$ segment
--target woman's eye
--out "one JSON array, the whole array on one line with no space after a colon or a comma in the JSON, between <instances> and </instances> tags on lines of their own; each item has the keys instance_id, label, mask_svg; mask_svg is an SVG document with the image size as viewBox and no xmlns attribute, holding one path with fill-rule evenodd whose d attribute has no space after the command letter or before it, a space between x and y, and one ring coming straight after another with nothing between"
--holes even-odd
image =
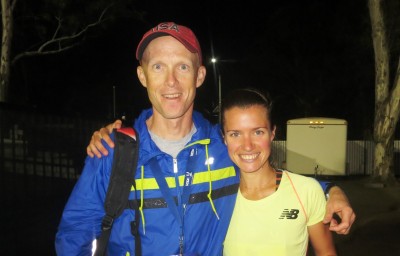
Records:
<instances>
[{"instance_id":1,"label":"woman's eye","mask_svg":"<svg viewBox=\"0 0 400 256\"><path fill-rule=\"evenodd\" d=\"M263 135L264 133L264 131L260 130L258 130L254 133L257 135Z\"/></svg>"},{"instance_id":2,"label":"woman's eye","mask_svg":"<svg viewBox=\"0 0 400 256\"><path fill-rule=\"evenodd\" d=\"M232 132L230 135L230 137L238 137L239 135L240 134L236 132Z\"/></svg>"}]
</instances>

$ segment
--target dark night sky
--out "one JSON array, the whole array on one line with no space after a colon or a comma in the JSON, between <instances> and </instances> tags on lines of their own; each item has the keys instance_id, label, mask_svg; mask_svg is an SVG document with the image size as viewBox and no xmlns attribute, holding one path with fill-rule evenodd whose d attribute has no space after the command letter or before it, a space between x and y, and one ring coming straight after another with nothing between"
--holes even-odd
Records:
<instances>
[{"instance_id":1,"label":"dark night sky","mask_svg":"<svg viewBox=\"0 0 400 256\"><path fill-rule=\"evenodd\" d=\"M146 11L146 24L136 20L120 21L100 37L91 38L82 45L61 55L25 59L15 72L19 78L23 77L18 95L39 109L47 109L64 114L74 114L107 120L113 120L113 86L115 86L117 113L127 112L129 118L136 115L143 108L149 106L144 88L140 86L136 76L135 50L142 34L151 27L162 21L173 21L191 27L198 36L203 49L203 58L208 72L205 84L199 88L196 108L204 112L210 110L217 104L218 98L212 66L209 62L213 46L214 56L225 61L218 64L222 79L222 94L235 87L251 86L268 90L275 101L275 118L279 128L283 133L287 119L309 116L321 116L347 119L349 124L349 136L362 138L365 129L372 127L374 102L374 67L367 5L365 0L255 1L208 1L195 2L189 6L188 1L144 1L136 6Z\"/></svg>"}]
</instances>

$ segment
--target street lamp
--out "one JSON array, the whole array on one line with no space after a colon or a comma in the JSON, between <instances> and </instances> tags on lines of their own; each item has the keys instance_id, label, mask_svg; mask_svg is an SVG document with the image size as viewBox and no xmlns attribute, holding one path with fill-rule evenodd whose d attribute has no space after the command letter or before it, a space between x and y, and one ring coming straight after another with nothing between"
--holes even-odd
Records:
<instances>
[{"instance_id":1,"label":"street lamp","mask_svg":"<svg viewBox=\"0 0 400 256\"><path fill-rule=\"evenodd\" d=\"M221 122L221 116L222 98L221 81L221 75L218 69L218 120L219 124L223 124ZM217 70L216 66L217 60L214 56L211 60L211 61L213 64L214 76L215 80L215 84L217 84L217 78L216 73L217 75Z\"/></svg>"},{"instance_id":2,"label":"street lamp","mask_svg":"<svg viewBox=\"0 0 400 256\"><path fill-rule=\"evenodd\" d=\"M217 67L217 63L235 63L238 61L234 59L218 59L214 57L210 59L213 65L214 76L214 80L215 86L218 86L218 120L219 124L222 124L221 110L222 106L222 82L220 68ZM217 75L218 73L218 77Z\"/></svg>"}]
</instances>

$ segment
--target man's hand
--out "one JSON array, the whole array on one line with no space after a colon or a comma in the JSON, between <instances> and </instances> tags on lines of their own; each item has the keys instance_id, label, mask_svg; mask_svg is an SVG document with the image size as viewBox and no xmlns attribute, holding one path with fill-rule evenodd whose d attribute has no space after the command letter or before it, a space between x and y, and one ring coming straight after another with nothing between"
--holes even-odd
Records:
<instances>
[{"instance_id":1,"label":"man's hand","mask_svg":"<svg viewBox=\"0 0 400 256\"><path fill-rule=\"evenodd\" d=\"M345 235L350 233L350 229L356 218L356 216L345 193L337 186L333 186L329 191L329 198L327 202L326 211L325 217L323 221L324 224L330 223L329 229L339 234ZM332 216L336 213L340 218L340 223Z\"/></svg>"},{"instance_id":2,"label":"man's hand","mask_svg":"<svg viewBox=\"0 0 400 256\"><path fill-rule=\"evenodd\" d=\"M102 141L103 140L112 148L114 147L114 143L111 139L109 135L110 134L111 134L114 128L118 129L122 127L122 122L121 120L117 120L113 123L109 124L105 127L104 127L99 130L94 132L91 138L90 144L88 145L87 149L87 153L92 159L95 155L99 158L101 158L103 154L104 156L108 155L108 153L107 149L103 146Z\"/></svg>"}]
</instances>

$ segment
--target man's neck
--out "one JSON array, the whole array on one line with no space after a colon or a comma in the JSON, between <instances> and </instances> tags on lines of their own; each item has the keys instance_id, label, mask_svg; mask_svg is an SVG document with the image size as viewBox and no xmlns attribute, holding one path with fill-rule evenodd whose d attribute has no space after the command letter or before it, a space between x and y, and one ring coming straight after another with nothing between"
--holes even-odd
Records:
<instances>
[{"instance_id":1,"label":"man's neck","mask_svg":"<svg viewBox=\"0 0 400 256\"><path fill-rule=\"evenodd\" d=\"M187 113L183 116L179 118L171 119L167 119L163 117L157 112L153 112L153 114L146 122L148 129L154 134L161 138L169 140L178 140L189 134L193 126L192 112Z\"/></svg>"}]
</instances>

